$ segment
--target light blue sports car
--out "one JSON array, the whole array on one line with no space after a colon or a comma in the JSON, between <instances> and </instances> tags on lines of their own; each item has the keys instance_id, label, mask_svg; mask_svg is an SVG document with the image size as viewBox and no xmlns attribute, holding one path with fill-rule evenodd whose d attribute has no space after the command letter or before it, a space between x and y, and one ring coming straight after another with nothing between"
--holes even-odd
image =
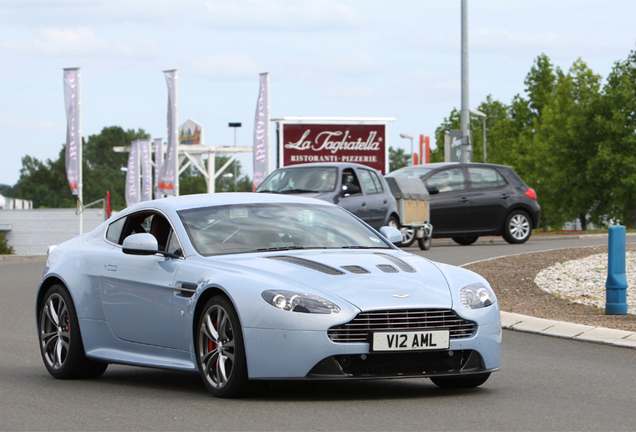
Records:
<instances>
[{"instance_id":1,"label":"light blue sports car","mask_svg":"<svg viewBox=\"0 0 636 432\"><path fill-rule=\"evenodd\" d=\"M110 362L199 372L209 390L218 397L235 397L244 391L249 380L310 379L362 379L427 377L440 387L474 387L483 384L500 365L502 331L498 303L489 283L477 274L401 251L391 243L402 240L399 230L383 226L382 235L340 207L327 202L294 196L242 193L186 196L145 202L127 208L91 232L59 245L49 256L37 295L36 314L40 348L45 367L55 378L99 377Z\"/></svg>"}]
</instances>

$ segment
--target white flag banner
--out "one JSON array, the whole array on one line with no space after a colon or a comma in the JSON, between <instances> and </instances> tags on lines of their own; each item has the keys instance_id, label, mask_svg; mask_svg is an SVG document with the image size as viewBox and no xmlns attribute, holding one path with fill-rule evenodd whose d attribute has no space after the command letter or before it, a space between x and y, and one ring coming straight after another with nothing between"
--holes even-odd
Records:
<instances>
[{"instance_id":1,"label":"white flag banner","mask_svg":"<svg viewBox=\"0 0 636 432\"><path fill-rule=\"evenodd\" d=\"M264 181L268 174L269 169L268 148L269 108L268 93L269 73L261 73L260 78L259 95L257 101L254 126L253 157L253 168L254 172L253 181L253 188L255 189Z\"/></svg>"},{"instance_id":2,"label":"white flag banner","mask_svg":"<svg viewBox=\"0 0 636 432\"><path fill-rule=\"evenodd\" d=\"M154 170L155 176L154 181L155 199L159 199L163 196L162 192L158 189L159 177L160 173L163 162L163 138L157 138L153 140L155 169Z\"/></svg>"},{"instance_id":3,"label":"white flag banner","mask_svg":"<svg viewBox=\"0 0 636 432\"><path fill-rule=\"evenodd\" d=\"M176 195L178 167L177 106L177 70L173 70L164 72L168 88L168 102L167 125L167 131L168 135L166 156L160 172L157 188L165 195Z\"/></svg>"},{"instance_id":4,"label":"white flag banner","mask_svg":"<svg viewBox=\"0 0 636 432\"><path fill-rule=\"evenodd\" d=\"M152 193L153 187L152 180L151 157L151 144L149 139L142 140L139 140L139 153L141 168L141 176L142 180L141 185L141 201L147 201L152 199Z\"/></svg>"},{"instance_id":5,"label":"white flag banner","mask_svg":"<svg viewBox=\"0 0 636 432\"><path fill-rule=\"evenodd\" d=\"M65 163L67 179L73 195L79 195L80 171L80 148L81 144L80 129L80 122L81 118L80 107L80 81L81 75L79 67L71 69L64 69L64 89L65 105L67 121L67 128L65 152Z\"/></svg>"},{"instance_id":6,"label":"white flag banner","mask_svg":"<svg viewBox=\"0 0 636 432\"><path fill-rule=\"evenodd\" d=\"M139 140L132 142L128 161L126 177L126 181L125 198L127 206L129 206L140 202L139 179Z\"/></svg>"}]
</instances>

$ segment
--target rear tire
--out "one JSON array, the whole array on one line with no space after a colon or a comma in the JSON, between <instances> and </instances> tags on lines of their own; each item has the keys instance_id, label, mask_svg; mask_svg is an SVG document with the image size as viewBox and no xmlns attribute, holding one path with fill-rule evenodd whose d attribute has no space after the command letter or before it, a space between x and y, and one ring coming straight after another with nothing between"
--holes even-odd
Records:
<instances>
[{"instance_id":1,"label":"rear tire","mask_svg":"<svg viewBox=\"0 0 636 432\"><path fill-rule=\"evenodd\" d=\"M509 244L518 244L525 243L531 236L532 225L528 216L524 211L516 210L509 214L509 215L506 219L503 229L503 237Z\"/></svg>"},{"instance_id":2,"label":"rear tire","mask_svg":"<svg viewBox=\"0 0 636 432\"><path fill-rule=\"evenodd\" d=\"M402 234L403 240L400 246L404 247L408 247L412 245L414 243L415 239L415 230L411 228L402 227L400 230Z\"/></svg>"},{"instance_id":3,"label":"rear tire","mask_svg":"<svg viewBox=\"0 0 636 432\"><path fill-rule=\"evenodd\" d=\"M109 364L88 359L85 354L76 312L72 299L67 289L62 284L55 284L48 289L43 298L38 314L38 329L41 355L48 372L54 377L58 379L89 378L96 378L103 375Z\"/></svg>"},{"instance_id":4,"label":"rear tire","mask_svg":"<svg viewBox=\"0 0 636 432\"><path fill-rule=\"evenodd\" d=\"M457 244L465 246L470 245L476 242L478 238L478 236L464 236L460 237L452 237L453 241L455 241Z\"/></svg>"},{"instance_id":5,"label":"rear tire","mask_svg":"<svg viewBox=\"0 0 636 432\"><path fill-rule=\"evenodd\" d=\"M453 376L431 377L431 381L440 388L452 389L471 388L477 387L483 384L488 380L490 373L475 374L460 376Z\"/></svg>"}]
</instances>

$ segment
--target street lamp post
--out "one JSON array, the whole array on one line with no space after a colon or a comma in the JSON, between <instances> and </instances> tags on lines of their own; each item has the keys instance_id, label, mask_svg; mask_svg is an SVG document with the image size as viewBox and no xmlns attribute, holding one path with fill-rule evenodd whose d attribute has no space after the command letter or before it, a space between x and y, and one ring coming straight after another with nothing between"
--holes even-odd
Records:
<instances>
[{"instance_id":1,"label":"street lamp post","mask_svg":"<svg viewBox=\"0 0 636 432\"><path fill-rule=\"evenodd\" d=\"M232 128L234 129L234 145L236 148L237 142L237 128L240 128L243 124L239 122L231 122L227 125ZM233 177L234 185L234 192L236 192L237 186L236 187L237 169L237 160L234 160L234 173Z\"/></svg>"},{"instance_id":2,"label":"street lamp post","mask_svg":"<svg viewBox=\"0 0 636 432\"><path fill-rule=\"evenodd\" d=\"M487 164L487 148L486 123L487 115L484 113L480 111L475 109L471 109L469 113L473 116L482 118L483 122L483 162Z\"/></svg>"},{"instance_id":3,"label":"street lamp post","mask_svg":"<svg viewBox=\"0 0 636 432\"><path fill-rule=\"evenodd\" d=\"M411 160L410 166L414 165L413 158L413 137L405 133L400 133L400 137L406 139L410 139L411 143L410 162Z\"/></svg>"}]
</instances>

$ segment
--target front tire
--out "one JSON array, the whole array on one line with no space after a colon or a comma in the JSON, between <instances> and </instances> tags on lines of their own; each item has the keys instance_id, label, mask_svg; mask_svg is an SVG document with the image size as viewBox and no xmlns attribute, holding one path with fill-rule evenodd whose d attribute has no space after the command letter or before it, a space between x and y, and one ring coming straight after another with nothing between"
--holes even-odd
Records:
<instances>
[{"instance_id":1,"label":"front tire","mask_svg":"<svg viewBox=\"0 0 636 432\"><path fill-rule=\"evenodd\" d=\"M65 287L60 284L55 284L49 288L43 298L38 315L40 351L45 365L49 373L54 377L58 379L89 378L97 378L105 372L108 364L88 359L85 354L76 312L71 296Z\"/></svg>"},{"instance_id":2,"label":"front tire","mask_svg":"<svg viewBox=\"0 0 636 432\"><path fill-rule=\"evenodd\" d=\"M217 295L207 302L199 319L197 330L197 362L204 382L209 391L216 397L229 398L241 396L245 389L247 382L247 371L245 353L242 332L238 316L231 303L225 296Z\"/></svg>"},{"instance_id":3,"label":"front tire","mask_svg":"<svg viewBox=\"0 0 636 432\"><path fill-rule=\"evenodd\" d=\"M459 376L453 376L431 377L431 381L440 388L450 389L471 388L477 387L483 384L488 380L490 373L484 373Z\"/></svg>"},{"instance_id":4,"label":"front tire","mask_svg":"<svg viewBox=\"0 0 636 432\"><path fill-rule=\"evenodd\" d=\"M514 210L506 219L503 231L503 236L506 241L511 244L518 244L525 243L530 238L532 225L528 216L524 211L518 210Z\"/></svg>"}]
</instances>

